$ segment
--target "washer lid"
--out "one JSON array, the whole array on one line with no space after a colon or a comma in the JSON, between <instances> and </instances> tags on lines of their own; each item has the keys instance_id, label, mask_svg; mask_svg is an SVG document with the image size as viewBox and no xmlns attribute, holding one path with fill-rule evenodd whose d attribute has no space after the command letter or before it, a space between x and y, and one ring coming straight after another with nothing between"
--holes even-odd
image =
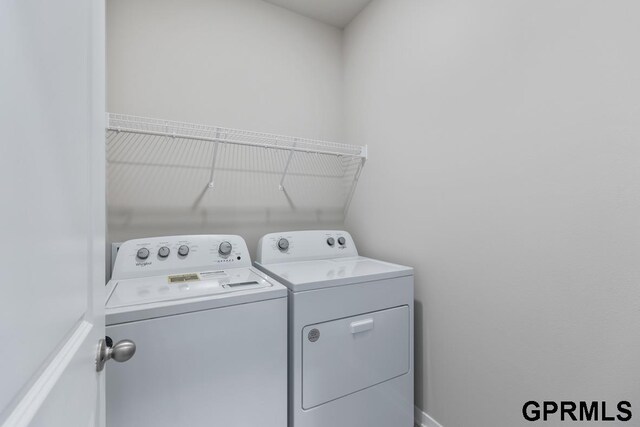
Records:
<instances>
[{"instance_id":1,"label":"washer lid","mask_svg":"<svg viewBox=\"0 0 640 427\"><path fill-rule=\"evenodd\" d=\"M258 268L270 275L293 291L303 291L365 282L413 275L413 268L358 256L358 257L330 259L284 263L266 264L254 263Z\"/></svg>"},{"instance_id":2,"label":"washer lid","mask_svg":"<svg viewBox=\"0 0 640 427\"><path fill-rule=\"evenodd\" d=\"M213 308L282 297L286 297L286 289L279 284L268 280L257 271L249 268L210 271L162 276L126 279L110 282L107 289L108 297L105 306L106 310L107 324L120 323Z\"/></svg>"}]
</instances>

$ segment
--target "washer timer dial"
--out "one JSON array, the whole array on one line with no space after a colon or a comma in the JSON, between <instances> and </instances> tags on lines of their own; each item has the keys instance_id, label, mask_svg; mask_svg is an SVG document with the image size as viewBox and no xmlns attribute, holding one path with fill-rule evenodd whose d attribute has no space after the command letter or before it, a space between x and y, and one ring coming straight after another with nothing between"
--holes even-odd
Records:
<instances>
[{"instance_id":1,"label":"washer timer dial","mask_svg":"<svg viewBox=\"0 0 640 427\"><path fill-rule=\"evenodd\" d=\"M226 241L223 241L219 246L218 250L219 254L223 256L227 256L231 253L232 249L232 246L230 242Z\"/></svg>"},{"instance_id":2,"label":"washer timer dial","mask_svg":"<svg viewBox=\"0 0 640 427\"><path fill-rule=\"evenodd\" d=\"M146 248L140 248L137 252L137 257L142 260L146 260L149 256L150 254L149 250Z\"/></svg>"},{"instance_id":3,"label":"washer timer dial","mask_svg":"<svg viewBox=\"0 0 640 427\"><path fill-rule=\"evenodd\" d=\"M184 257L188 255L190 250L188 246L186 245L181 245L178 249L178 255L179 255Z\"/></svg>"},{"instance_id":4,"label":"washer timer dial","mask_svg":"<svg viewBox=\"0 0 640 427\"><path fill-rule=\"evenodd\" d=\"M279 250L283 252L287 250L289 247L289 242L286 238L282 238L278 240L277 245Z\"/></svg>"}]
</instances>

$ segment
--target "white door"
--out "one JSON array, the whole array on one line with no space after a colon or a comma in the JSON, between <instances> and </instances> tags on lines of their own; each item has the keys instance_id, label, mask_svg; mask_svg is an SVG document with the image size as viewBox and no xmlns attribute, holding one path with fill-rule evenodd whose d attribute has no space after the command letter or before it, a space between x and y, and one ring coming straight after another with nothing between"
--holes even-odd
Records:
<instances>
[{"instance_id":1,"label":"white door","mask_svg":"<svg viewBox=\"0 0 640 427\"><path fill-rule=\"evenodd\" d=\"M104 334L103 300L105 236L104 127L104 0L0 0L0 239L0 427L31 426L66 427L104 425L104 373L96 373L94 360L98 341Z\"/></svg>"}]
</instances>

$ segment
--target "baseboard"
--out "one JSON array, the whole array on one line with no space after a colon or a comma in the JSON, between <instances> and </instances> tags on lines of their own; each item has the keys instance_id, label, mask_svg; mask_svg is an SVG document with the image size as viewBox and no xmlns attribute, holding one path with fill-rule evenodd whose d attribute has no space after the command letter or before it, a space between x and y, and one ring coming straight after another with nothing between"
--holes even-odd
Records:
<instances>
[{"instance_id":1,"label":"baseboard","mask_svg":"<svg viewBox=\"0 0 640 427\"><path fill-rule=\"evenodd\" d=\"M415 409L415 422L416 426L421 427L444 427L436 421L436 420L426 413L421 410L416 406Z\"/></svg>"}]
</instances>

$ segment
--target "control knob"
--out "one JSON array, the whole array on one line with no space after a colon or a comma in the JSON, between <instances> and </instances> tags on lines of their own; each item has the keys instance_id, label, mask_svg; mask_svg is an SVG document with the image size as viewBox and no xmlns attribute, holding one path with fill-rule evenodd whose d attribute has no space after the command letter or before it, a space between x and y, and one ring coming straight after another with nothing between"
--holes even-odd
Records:
<instances>
[{"instance_id":1,"label":"control knob","mask_svg":"<svg viewBox=\"0 0 640 427\"><path fill-rule=\"evenodd\" d=\"M329 237L328 239L327 237L327 244L330 246L334 246L335 243L335 239L333 237Z\"/></svg>"},{"instance_id":2,"label":"control knob","mask_svg":"<svg viewBox=\"0 0 640 427\"><path fill-rule=\"evenodd\" d=\"M277 245L280 251L286 251L289 247L289 242L287 239L283 238L282 238L278 240Z\"/></svg>"},{"instance_id":3,"label":"control knob","mask_svg":"<svg viewBox=\"0 0 640 427\"><path fill-rule=\"evenodd\" d=\"M166 258L168 257L170 253L170 249L168 247L164 246L158 250L158 256L162 258Z\"/></svg>"},{"instance_id":4,"label":"control knob","mask_svg":"<svg viewBox=\"0 0 640 427\"><path fill-rule=\"evenodd\" d=\"M137 252L137 257L142 260L146 260L149 256L150 254L149 250L146 248L140 248Z\"/></svg>"},{"instance_id":5,"label":"control knob","mask_svg":"<svg viewBox=\"0 0 640 427\"><path fill-rule=\"evenodd\" d=\"M346 242L346 239L343 237L339 237L338 239L338 243L342 246L344 246Z\"/></svg>"},{"instance_id":6,"label":"control knob","mask_svg":"<svg viewBox=\"0 0 640 427\"><path fill-rule=\"evenodd\" d=\"M178 249L178 255L185 257L186 256L189 254L190 248L186 245L181 245Z\"/></svg>"},{"instance_id":7,"label":"control knob","mask_svg":"<svg viewBox=\"0 0 640 427\"><path fill-rule=\"evenodd\" d=\"M232 246L230 242L226 241L223 241L219 246L219 254L223 256L227 256L231 253L232 249Z\"/></svg>"}]
</instances>

